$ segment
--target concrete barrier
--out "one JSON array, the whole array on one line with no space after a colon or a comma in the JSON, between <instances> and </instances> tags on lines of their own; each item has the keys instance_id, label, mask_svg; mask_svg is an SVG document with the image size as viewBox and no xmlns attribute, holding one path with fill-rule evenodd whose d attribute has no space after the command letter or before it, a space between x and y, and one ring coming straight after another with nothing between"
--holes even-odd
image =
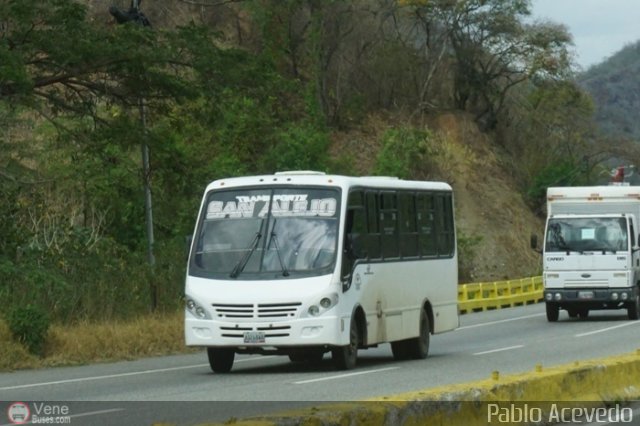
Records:
<instances>
[{"instance_id":1,"label":"concrete barrier","mask_svg":"<svg viewBox=\"0 0 640 426\"><path fill-rule=\"evenodd\" d=\"M425 390L381 397L370 400L346 403L317 404L312 407L246 419L234 419L226 423L241 426L294 425L324 426L333 425L433 425L466 426L496 424L540 424L538 417L545 421L549 419L557 423L575 420L575 416L582 415L584 419L605 418L610 420L616 416L630 416L631 411L623 402L640 398L640 349L635 353L547 368L537 365L532 372L505 376L496 371L488 379L464 384L439 387Z\"/></svg>"},{"instance_id":2,"label":"concrete barrier","mask_svg":"<svg viewBox=\"0 0 640 426\"><path fill-rule=\"evenodd\" d=\"M462 284L458 286L458 303L460 315L470 312L510 307L541 302L543 299L543 282L541 276L532 277L505 281Z\"/></svg>"}]
</instances>

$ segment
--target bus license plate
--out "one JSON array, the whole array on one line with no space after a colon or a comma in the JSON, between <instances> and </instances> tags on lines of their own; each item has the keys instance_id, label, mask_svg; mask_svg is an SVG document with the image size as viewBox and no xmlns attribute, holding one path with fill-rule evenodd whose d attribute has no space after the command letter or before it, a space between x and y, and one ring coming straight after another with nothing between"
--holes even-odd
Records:
<instances>
[{"instance_id":1,"label":"bus license plate","mask_svg":"<svg viewBox=\"0 0 640 426\"><path fill-rule=\"evenodd\" d=\"M594 295L593 291L580 291L578 294L578 298L581 299L593 299Z\"/></svg>"},{"instance_id":2,"label":"bus license plate","mask_svg":"<svg viewBox=\"0 0 640 426\"><path fill-rule=\"evenodd\" d=\"M264 332L256 331L249 331L244 333L244 343L256 344L257 343L264 343L265 341L265 334Z\"/></svg>"}]
</instances>

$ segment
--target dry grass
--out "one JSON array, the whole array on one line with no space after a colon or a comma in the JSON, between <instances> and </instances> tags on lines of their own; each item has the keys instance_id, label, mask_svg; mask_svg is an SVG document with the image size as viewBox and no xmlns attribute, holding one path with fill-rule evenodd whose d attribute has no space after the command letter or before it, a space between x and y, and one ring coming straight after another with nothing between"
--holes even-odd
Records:
<instances>
[{"instance_id":1,"label":"dry grass","mask_svg":"<svg viewBox=\"0 0 640 426\"><path fill-rule=\"evenodd\" d=\"M48 334L44 356L40 358L29 354L23 346L12 340L7 324L0 320L0 371L67 365L72 365L121 360L128 360L144 357L183 353L191 351L184 345L183 322L183 312L158 316L141 317L133 321L102 324L81 324L67 327L53 324Z\"/></svg>"}]
</instances>

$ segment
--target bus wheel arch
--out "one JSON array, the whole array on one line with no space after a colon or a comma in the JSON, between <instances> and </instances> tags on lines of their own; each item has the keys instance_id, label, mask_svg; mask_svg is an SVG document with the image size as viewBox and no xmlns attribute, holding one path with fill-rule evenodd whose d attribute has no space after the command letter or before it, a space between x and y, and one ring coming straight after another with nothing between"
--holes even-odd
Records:
<instances>
[{"instance_id":1,"label":"bus wheel arch","mask_svg":"<svg viewBox=\"0 0 640 426\"><path fill-rule=\"evenodd\" d=\"M423 303L423 307L422 309L426 312L429 323L429 330L430 334L434 334L435 326L434 316L433 311L431 304L429 300L425 300Z\"/></svg>"},{"instance_id":2,"label":"bus wheel arch","mask_svg":"<svg viewBox=\"0 0 640 426\"><path fill-rule=\"evenodd\" d=\"M334 347L331 352L333 361L336 368L340 370L347 370L355 368L357 361L357 356L358 348L365 346L366 338L366 322L363 309L358 305L354 310L349 323L349 345Z\"/></svg>"}]
</instances>

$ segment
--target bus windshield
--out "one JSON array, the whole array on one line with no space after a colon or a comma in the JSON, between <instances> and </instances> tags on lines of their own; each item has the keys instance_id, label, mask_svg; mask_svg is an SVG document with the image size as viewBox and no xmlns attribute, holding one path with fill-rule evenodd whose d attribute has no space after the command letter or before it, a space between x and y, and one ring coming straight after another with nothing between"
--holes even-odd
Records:
<instances>
[{"instance_id":1,"label":"bus windshield","mask_svg":"<svg viewBox=\"0 0 640 426\"><path fill-rule=\"evenodd\" d=\"M602 217L598 218L551 218L548 223L545 247L545 251L610 251L614 252L627 249L628 245L626 219L618 217Z\"/></svg>"},{"instance_id":2,"label":"bus windshield","mask_svg":"<svg viewBox=\"0 0 640 426\"><path fill-rule=\"evenodd\" d=\"M217 278L268 279L327 274L332 271L336 260L340 194L338 190L319 188L281 188L242 189L213 191L208 194L197 231L194 249L189 267L190 275Z\"/></svg>"}]
</instances>

